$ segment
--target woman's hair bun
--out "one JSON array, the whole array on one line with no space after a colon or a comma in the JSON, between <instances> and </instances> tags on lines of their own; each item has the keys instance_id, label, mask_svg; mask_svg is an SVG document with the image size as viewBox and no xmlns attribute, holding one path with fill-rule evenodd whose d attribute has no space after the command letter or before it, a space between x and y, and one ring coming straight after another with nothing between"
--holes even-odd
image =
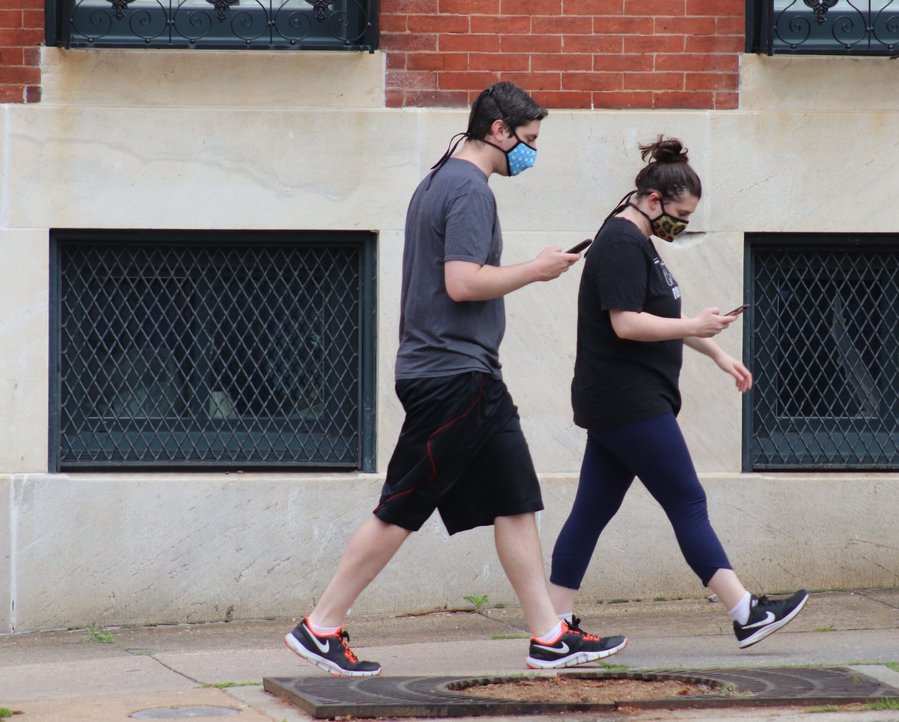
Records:
<instances>
[{"instance_id":1,"label":"woman's hair bun","mask_svg":"<svg viewBox=\"0 0 899 722\"><path fill-rule=\"evenodd\" d=\"M635 185L639 198L654 190L659 192L665 200L671 201L679 198L686 192L700 199L702 192L701 181L688 162L688 155L680 140L676 138L659 135L656 142L639 146L642 158L646 165L636 174Z\"/></svg>"},{"instance_id":2,"label":"woman's hair bun","mask_svg":"<svg viewBox=\"0 0 899 722\"><path fill-rule=\"evenodd\" d=\"M641 157L645 163L650 157L653 161L661 163L688 163L688 157L687 150L677 138L666 138L662 135L659 135L655 143L640 146Z\"/></svg>"}]
</instances>

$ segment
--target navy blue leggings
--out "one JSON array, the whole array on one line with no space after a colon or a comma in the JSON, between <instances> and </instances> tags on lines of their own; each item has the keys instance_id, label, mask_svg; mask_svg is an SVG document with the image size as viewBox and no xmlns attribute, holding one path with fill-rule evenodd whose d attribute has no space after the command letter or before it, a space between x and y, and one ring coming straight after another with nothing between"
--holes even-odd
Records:
<instances>
[{"instance_id":1,"label":"navy blue leggings","mask_svg":"<svg viewBox=\"0 0 899 722\"><path fill-rule=\"evenodd\" d=\"M559 586L574 589L579 588L602 531L618 510L634 478L639 477L643 484L665 511L673 527L684 558L705 586L717 570L732 568L708 518L706 495L700 483L674 414L668 414L609 429L589 431L576 497L570 514L559 535L553 551L550 581Z\"/></svg>"}]
</instances>

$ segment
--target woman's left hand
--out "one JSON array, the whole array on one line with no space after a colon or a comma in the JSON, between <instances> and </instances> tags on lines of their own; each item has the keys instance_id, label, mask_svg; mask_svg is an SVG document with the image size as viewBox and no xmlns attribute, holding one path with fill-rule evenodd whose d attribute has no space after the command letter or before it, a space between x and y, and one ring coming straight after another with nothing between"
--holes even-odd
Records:
<instances>
[{"instance_id":1,"label":"woman's left hand","mask_svg":"<svg viewBox=\"0 0 899 722\"><path fill-rule=\"evenodd\" d=\"M735 378L737 390L744 394L748 392L752 387L752 374L742 363L727 353L723 353L715 357L715 362L721 369Z\"/></svg>"}]
</instances>

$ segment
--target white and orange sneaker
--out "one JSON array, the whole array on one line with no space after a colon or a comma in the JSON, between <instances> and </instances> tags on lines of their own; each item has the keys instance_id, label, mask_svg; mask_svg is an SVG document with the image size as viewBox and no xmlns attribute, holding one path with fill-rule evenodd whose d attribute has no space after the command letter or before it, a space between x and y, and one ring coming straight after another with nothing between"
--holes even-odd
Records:
<instances>
[{"instance_id":1,"label":"white and orange sneaker","mask_svg":"<svg viewBox=\"0 0 899 722\"><path fill-rule=\"evenodd\" d=\"M375 662L359 660L349 647L349 634L340 627L332 634L322 635L315 635L308 625L308 618L304 618L302 622L291 632L286 635L284 642L294 653L335 676L365 677L378 675L381 671L380 665Z\"/></svg>"},{"instance_id":2,"label":"white and orange sneaker","mask_svg":"<svg viewBox=\"0 0 899 722\"><path fill-rule=\"evenodd\" d=\"M527 666L534 669L550 669L576 666L599 660L615 654L626 646L628 640L623 636L599 637L585 632L578 627L579 620L575 619L570 623L562 621L562 629L556 640L548 644L532 637L530 641L529 654L527 658Z\"/></svg>"}]
</instances>

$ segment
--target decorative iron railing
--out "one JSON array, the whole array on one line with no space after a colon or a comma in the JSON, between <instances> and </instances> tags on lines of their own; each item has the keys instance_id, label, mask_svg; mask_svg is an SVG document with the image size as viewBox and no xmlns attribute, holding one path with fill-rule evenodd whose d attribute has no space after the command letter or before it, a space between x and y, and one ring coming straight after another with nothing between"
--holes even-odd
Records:
<instances>
[{"instance_id":1,"label":"decorative iron railing","mask_svg":"<svg viewBox=\"0 0 899 722\"><path fill-rule=\"evenodd\" d=\"M899 51L899 0L747 0L747 52L764 52L770 55L784 53L874 55L895 56Z\"/></svg>"},{"instance_id":2,"label":"decorative iron railing","mask_svg":"<svg viewBox=\"0 0 899 722\"><path fill-rule=\"evenodd\" d=\"M147 48L274 49L374 50L378 47L377 0L48 0L48 44L79 48L143 47Z\"/></svg>"},{"instance_id":3,"label":"decorative iron railing","mask_svg":"<svg viewBox=\"0 0 899 722\"><path fill-rule=\"evenodd\" d=\"M270 238L270 234L169 234L176 238L149 240L134 232L55 232L52 257L53 285L51 352L51 468L66 470L90 468L353 468L373 471L374 405L374 298L373 241L370 234L317 234L301 241Z\"/></svg>"},{"instance_id":4,"label":"decorative iron railing","mask_svg":"<svg viewBox=\"0 0 899 722\"><path fill-rule=\"evenodd\" d=\"M746 471L770 469L899 469L899 237L786 234L756 234L747 238L747 281L752 304L744 326L744 347L757 383L744 402L744 467Z\"/></svg>"}]
</instances>

